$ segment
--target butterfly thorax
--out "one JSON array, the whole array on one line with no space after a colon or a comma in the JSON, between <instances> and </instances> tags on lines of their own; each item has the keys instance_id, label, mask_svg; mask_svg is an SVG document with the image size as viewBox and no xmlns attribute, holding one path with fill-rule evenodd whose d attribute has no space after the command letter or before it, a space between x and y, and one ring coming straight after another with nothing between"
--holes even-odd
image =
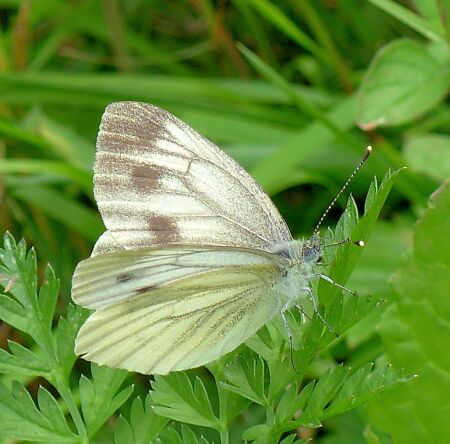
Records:
<instances>
[{"instance_id":1,"label":"butterfly thorax","mask_svg":"<svg viewBox=\"0 0 450 444\"><path fill-rule=\"evenodd\" d=\"M284 277L277 285L276 291L279 293L280 298L279 302L282 310L290 307L309 292L310 284L310 279L314 273L313 269L315 265L322 257L322 249L319 236L315 236L307 240L296 240L276 245L272 252L289 260L286 267Z\"/></svg>"}]
</instances>

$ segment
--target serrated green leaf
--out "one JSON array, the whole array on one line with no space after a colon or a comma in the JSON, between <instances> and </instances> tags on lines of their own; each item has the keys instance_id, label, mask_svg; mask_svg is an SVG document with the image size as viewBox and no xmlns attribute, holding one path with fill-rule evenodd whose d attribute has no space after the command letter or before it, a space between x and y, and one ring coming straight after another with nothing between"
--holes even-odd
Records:
<instances>
[{"instance_id":1,"label":"serrated green leaf","mask_svg":"<svg viewBox=\"0 0 450 444\"><path fill-rule=\"evenodd\" d=\"M117 419L115 423L114 432L114 440L115 444L127 444L131 443L135 444L136 442L134 439L133 431L130 425L124 417L120 415ZM146 441L149 442L151 441Z\"/></svg>"},{"instance_id":2,"label":"serrated green leaf","mask_svg":"<svg viewBox=\"0 0 450 444\"><path fill-rule=\"evenodd\" d=\"M143 403L139 397L136 397L131 404L129 421L127 423L131 429L133 437L133 441L123 441L124 444L128 442L133 442L133 444L146 444L150 442L153 442L160 432L165 428L169 421L168 419L157 415L154 412L151 403L150 395L147 395Z\"/></svg>"},{"instance_id":3,"label":"serrated green leaf","mask_svg":"<svg viewBox=\"0 0 450 444\"><path fill-rule=\"evenodd\" d=\"M82 375L79 382L81 407L89 436L93 436L98 430L107 420L126 400L130 395L133 389L131 386L116 394L127 376L127 371L102 367L92 363L91 365L92 381Z\"/></svg>"},{"instance_id":4,"label":"serrated green leaf","mask_svg":"<svg viewBox=\"0 0 450 444\"><path fill-rule=\"evenodd\" d=\"M194 380L193 385L194 394L198 403L202 408L202 412L203 416L212 418L216 417L214 415L209 397L203 382L197 375Z\"/></svg>"},{"instance_id":5,"label":"serrated green leaf","mask_svg":"<svg viewBox=\"0 0 450 444\"><path fill-rule=\"evenodd\" d=\"M71 433L61 409L55 399L45 387L39 387L38 394L38 401L39 409L44 417L45 416L52 425L54 429L54 431L63 435Z\"/></svg>"},{"instance_id":6,"label":"serrated green leaf","mask_svg":"<svg viewBox=\"0 0 450 444\"><path fill-rule=\"evenodd\" d=\"M373 363L368 363L347 378L340 391L337 396L333 399L331 405L324 410L321 419L325 420L329 418L340 414L350 409L361 405L381 393L390 389L395 386L408 381L410 378L406 377L395 370L390 366L381 366L372 371Z\"/></svg>"},{"instance_id":7,"label":"serrated green leaf","mask_svg":"<svg viewBox=\"0 0 450 444\"><path fill-rule=\"evenodd\" d=\"M41 358L31 351L19 344L13 341L8 341L8 345L11 352L9 354L6 350L0 349L0 372L9 373L14 375L21 374L36 376L43 376L49 373L50 369L45 361L44 363Z\"/></svg>"},{"instance_id":8,"label":"serrated green leaf","mask_svg":"<svg viewBox=\"0 0 450 444\"><path fill-rule=\"evenodd\" d=\"M0 318L6 323L13 327L28 334L30 326L27 319L27 315L23 306L13 299L13 298L3 294L0 294Z\"/></svg>"},{"instance_id":9,"label":"serrated green leaf","mask_svg":"<svg viewBox=\"0 0 450 444\"><path fill-rule=\"evenodd\" d=\"M450 264L450 237L448 220L450 220L450 182L446 181L431 197L428 208L415 227L413 250L393 277L395 296L394 304L383 314L378 330L387 349L387 354L394 367L399 370L403 369L409 374L418 374L417 378L393 391L382 395L380 399L370 403L369 410L371 421L384 431L390 434L396 443L425 442L440 442L444 436L450 436L450 425L447 419L450 413L448 405L447 395L450 390L450 359L445 347L450 341L450 314L448 307Z\"/></svg>"},{"instance_id":10,"label":"serrated green leaf","mask_svg":"<svg viewBox=\"0 0 450 444\"><path fill-rule=\"evenodd\" d=\"M86 318L88 314L88 310L82 308L69 303L67 310L66 318L60 317L57 327L54 334L56 342L56 349L57 357L63 372L63 374L67 379L77 358L74 352L74 342L79 329Z\"/></svg>"},{"instance_id":11,"label":"serrated green leaf","mask_svg":"<svg viewBox=\"0 0 450 444\"><path fill-rule=\"evenodd\" d=\"M316 384L309 399L306 407L300 419L300 423L306 426L313 427L317 426L320 423L321 413L324 408L332 399L343 384L349 372L349 368L339 365L323 374Z\"/></svg>"},{"instance_id":12,"label":"serrated green leaf","mask_svg":"<svg viewBox=\"0 0 450 444\"><path fill-rule=\"evenodd\" d=\"M296 400L298 396L298 389L296 384L293 383L287 387L280 400L277 406L275 413L275 423L283 423L288 420L290 420L296 411Z\"/></svg>"},{"instance_id":13,"label":"serrated green leaf","mask_svg":"<svg viewBox=\"0 0 450 444\"><path fill-rule=\"evenodd\" d=\"M367 213L371 206L372 206L377 193L378 193L378 182L376 176L375 176L371 182L371 183L368 190L364 205L364 213Z\"/></svg>"},{"instance_id":14,"label":"serrated green leaf","mask_svg":"<svg viewBox=\"0 0 450 444\"><path fill-rule=\"evenodd\" d=\"M59 291L59 282L55 275L53 268L47 264L44 275L44 279L39 291L39 295L38 300L43 323L48 330L51 330L54 313L58 297Z\"/></svg>"},{"instance_id":15,"label":"serrated green leaf","mask_svg":"<svg viewBox=\"0 0 450 444\"><path fill-rule=\"evenodd\" d=\"M289 435L281 441L280 440L280 444L290 444L294 443L295 439L296 439L296 435ZM298 442L297 440L296 443Z\"/></svg>"},{"instance_id":16,"label":"serrated green leaf","mask_svg":"<svg viewBox=\"0 0 450 444\"><path fill-rule=\"evenodd\" d=\"M258 439L267 439L270 435L271 431L269 427L265 424L261 424L249 428L243 433L242 438L243 440L254 441Z\"/></svg>"},{"instance_id":17,"label":"serrated green leaf","mask_svg":"<svg viewBox=\"0 0 450 444\"><path fill-rule=\"evenodd\" d=\"M1 261L4 265L3 269L6 273L8 278L14 280L14 284L11 288L9 293L24 307L28 307L30 303L34 307L37 301L36 288L37 290L37 267L36 258L33 248L27 253L26 248L26 244L22 241L16 244L11 235L7 233L4 238L4 248L0 254Z\"/></svg>"},{"instance_id":18,"label":"serrated green leaf","mask_svg":"<svg viewBox=\"0 0 450 444\"><path fill-rule=\"evenodd\" d=\"M187 426L183 424L182 423L181 430L181 435L183 444L198 444L198 440L196 435L195 434L192 430L192 429Z\"/></svg>"},{"instance_id":19,"label":"serrated green leaf","mask_svg":"<svg viewBox=\"0 0 450 444\"><path fill-rule=\"evenodd\" d=\"M57 413L57 418L49 419L55 412L55 403L53 397L51 401L49 394L45 395L41 394L42 404L42 408L50 408L50 410L43 412L37 409L31 397L24 387L17 383L13 383L12 393L8 392L4 385L0 382L0 434L19 440L30 440L35 442L62 443L80 443L79 439L73 434L67 425L62 414Z\"/></svg>"},{"instance_id":20,"label":"serrated green leaf","mask_svg":"<svg viewBox=\"0 0 450 444\"><path fill-rule=\"evenodd\" d=\"M222 383L221 386L232 392L244 397L258 404L263 405L267 404L265 389L265 382L264 361L258 356L248 355L244 358L239 356L234 360L226 365L224 369L224 373L229 383L229 384Z\"/></svg>"},{"instance_id":21,"label":"serrated green leaf","mask_svg":"<svg viewBox=\"0 0 450 444\"><path fill-rule=\"evenodd\" d=\"M203 406L204 398L200 401L196 395L191 381L185 372L175 372L164 376L156 376L152 386L151 399L154 406L154 411L159 415L182 422L218 429L221 427L219 420L213 413L211 405Z\"/></svg>"},{"instance_id":22,"label":"serrated green leaf","mask_svg":"<svg viewBox=\"0 0 450 444\"><path fill-rule=\"evenodd\" d=\"M426 47L421 43L411 40L401 39L388 44L378 52L365 76L360 90L357 117L359 126L365 129L372 129L382 125L397 125L411 121L436 105L445 95L449 86L447 76L443 68L427 51Z\"/></svg>"},{"instance_id":23,"label":"serrated green leaf","mask_svg":"<svg viewBox=\"0 0 450 444\"><path fill-rule=\"evenodd\" d=\"M160 434L159 438L159 442L162 444L183 444L182 438L181 437L175 429L171 428L167 428Z\"/></svg>"},{"instance_id":24,"label":"serrated green leaf","mask_svg":"<svg viewBox=\"0 0 450 444\"><path fill-rule=\"evenodd\" d=\"M382 208L394 183L395 179L401 170L387 173L379 187L377 193L370 206L360 219L351 233L352 240L362 240L367 243L371 232ZM338 248L336 254L336 259L329 268L327 275L336 282L345 285L358 259L362 252L360 247L351 244L347 244ZM320 281L318 287L318 291L320 302L325 304L325 306L335 299L340 290L328 282Z\"/></svg>"}]
</instances>

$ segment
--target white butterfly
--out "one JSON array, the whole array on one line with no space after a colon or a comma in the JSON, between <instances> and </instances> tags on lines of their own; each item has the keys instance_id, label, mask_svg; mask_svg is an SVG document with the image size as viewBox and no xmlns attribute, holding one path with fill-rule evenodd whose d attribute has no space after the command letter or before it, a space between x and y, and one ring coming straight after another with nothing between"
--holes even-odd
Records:
<instances>
[{"instance_id":1,"label":"white butterfly","mask_svg":"<svg viewBox=\"0 0 450 444\"><path fill-rule=\"evenodd\" d=\"M94 176L95 198L107 230L98 240L91 257L78 264L73 279L72 299L78 304L95 310L82 327L77 337L75 351L85 359L102 364L147 374L161 374L200 366L214 360L236 348L276 315L282 313L311 291L309 281L314 275L312 268L322 254L317 236L308 241L294 241L286 224L269 198L244 170L216 146L171 114L157 107L143 103L121 102L109 105L103 116L98 136Z\"/></svg>"}]
</instances>

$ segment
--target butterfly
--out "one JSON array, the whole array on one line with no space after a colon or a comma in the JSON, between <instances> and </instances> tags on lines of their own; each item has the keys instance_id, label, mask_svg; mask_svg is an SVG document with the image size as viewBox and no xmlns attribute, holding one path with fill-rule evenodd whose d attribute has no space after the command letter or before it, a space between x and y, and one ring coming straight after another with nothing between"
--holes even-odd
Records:
<instances>
[{"instance_id":1,"label":"butterfly","mask_svg":"<svg viewBox=\"0 0 450 444\"><path fill-rule=\"evenodd\" d=\"M80 329L75 344L75 354L99 364L147 374L162 374L201 366L217 359L236 348L277 315L282 314L307 295L313 297L310 282L315 275L314 266L323 255L320 240L316 234L309 240L294 240L287 225L270 199L246 171L215 145L169 112L149 104L133 102L118 102L107 106L100 124L94 168L94 195L106 229L96 243L91 256L77 265L73 277L72 298L75 303L94 311Z\"/></svg>"}]
</instances>

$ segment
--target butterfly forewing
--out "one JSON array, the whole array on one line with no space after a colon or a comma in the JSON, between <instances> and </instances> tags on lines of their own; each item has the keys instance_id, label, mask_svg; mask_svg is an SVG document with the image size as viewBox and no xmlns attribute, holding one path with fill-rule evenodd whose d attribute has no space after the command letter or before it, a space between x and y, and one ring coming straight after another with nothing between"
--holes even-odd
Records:
<instances>
[{"instance_id":1,"label":"butterfly forewing","mask_svg":"<svg viewBox=\"0 0 450 444\"><path fill-rule=\"evenodd\" d=\"M268 250L271 245L292 240L289 229L268 197L246 172L220 149L171 114L155 106L133 102L120 102L109 105L103 116L97 142L97 152L94 170L94 190L97 203L107 229L96 244L94 253L140 248L167 244L216 245L255 248Z\"/></svg>"},{"instance_id":2,"label":"butterfly forewing","mask_svg":"<svg viewBox=\"0 0 450 444\"><path fill-rule=\"evenodd\" d=\"M234 349L279 312L281 303L274 288L281 278L284 270L282 260L274 255L256 251L244 251L233 249L205 250L198 254L178 252L177 258L185 259L186 267L199 267L203 270L155 284L155 280L164 279L164 273L159 277L146 272L146 265L155 271L160 265L151 265L156 256L150 254L141 262L136 254L117 256L122 271L133 276L119 285L111 271L112 255L100 255L85 261L95 263L92 273L80 268L74 279L74 300L84 305L93 306L101 304L102 308L92 315L81 329L76 341L76 352L97 363L149 374L164 374L174 370L196 367L211 361ZM154 283L148 288L140 291L143 281ZM167 257L167 251L161 250L160 259ZM143 279L141 273L147 273L147 277ZM208 253L211 260L209 266L207 258Z\"/></svg>"}]
</instances>

